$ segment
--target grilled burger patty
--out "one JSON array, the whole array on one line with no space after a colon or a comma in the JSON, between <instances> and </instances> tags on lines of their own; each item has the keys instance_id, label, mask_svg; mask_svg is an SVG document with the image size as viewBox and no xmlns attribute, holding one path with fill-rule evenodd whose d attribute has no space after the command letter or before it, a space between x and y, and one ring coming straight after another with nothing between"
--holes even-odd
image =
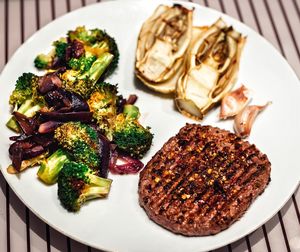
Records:
<instances>
[{"instance_id":1,"label":"grilled burger patty","mask_svg":"<svg viewBox=\"0 0 300 252\"><path fill-rule=\"evenodd\" d=\"M231 132L210 126L203 126L196 124L186 124L177 135L169 139L159 151L152 158L140 174L139 189L139 201L151 220L174 232L189 236L198 236L215 234L227 228L235 221L240 218L255 198L262 193L270 180L271 165L266 155L260 152L254 145L242 140Z\"/></svg>"}]
</instances>

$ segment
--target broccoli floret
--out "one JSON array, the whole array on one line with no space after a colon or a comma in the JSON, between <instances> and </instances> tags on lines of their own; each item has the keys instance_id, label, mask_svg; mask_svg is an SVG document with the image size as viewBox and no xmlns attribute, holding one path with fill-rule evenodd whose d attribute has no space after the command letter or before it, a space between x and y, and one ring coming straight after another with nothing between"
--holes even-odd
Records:
<instances>
[{"instance_id":1,"label":"broccoli floret","mask_svg":"<svg viewBox=\"0 0 300 252\"><path fill-rule=\"evenodd\" d=\"M74 58L71 59L68 63L69 67L70 67L74 70L79 70L81 74L89 70L94 62L97 58L96 56L91 56L89 57L82 57L78 59Z\"/></svg>"},{"instance_id":2,"label":"broccoli floret","mask_svg":"<svg viewBox=\"0 0 300 252\"><path fill-rule=\"evenodd\" d=\"M137 106L129 104L125 104L127 105L124 105L123 112L126 117L129 117L133 119L138 119L140 116L139 108Z\"/></svg>"},{"instance_id":3,"label":"broccoli floret","mask_svg":"<svg viewBox=\"0 0 300 252\"><path fill-rule=\"evenodd\" d=\"M34 63L35 67L39 69L50 69L53 67L53 63L56 62L60 62L64 63L65 61L66 50L68 46L68 44L65 38L60 38L62 39L53 42L53 49L47 54L40 54L35 58Z\"/></svg>"},{"instance_id":4,"label":"broccoli floret","mask_svg":"<svg viewBox=\"0 0 300 252\"><path fill-rule=\"evenodd\" d=\"M122 114L117 115L115 122L115 128L113 134L113 140L117 145L119 149L127 153L131 156L135 158L142 158L145 154L150 148L152 143L153 135L150 131L149 127L144 128L138 121L135 117L130 116L131 112L126 115Z\"/></svg>"},{"instance_id":5,"label":"broccoli floret","mask_svg":"<svg viewBox=\"0 0 300 252\"><path fill-rule=\"evenodd\" d=\"M91 46L85 46L86 54L89 54L98 56L98 57L105 52L108 52L113 55L113 58L110 64L104 73L102 77L102 79L104 79L114 72L118 65L119 59L119 51L116 43L114 39L115 38L110 37L106 32L102 32L102 38L100 42L99 41L95 43Z\"/></svg>"},{"instance_id":6,"label":"broccoli floret","mask_svg":"<svg viewBox=\"0 0 300 252\"><path fill-rule=\"evenodd\" d=\"M83 203L89 200L97 198L102 198L107 196L110 190L112 180L99 177L100 176L95 175L94 171L84 164L72 162L68 162L64 164L64 165L58 176L58 197L63 207L69 211L74 212L78 211Z\"/></svg>"},{"instance_id":7,"label":"broccoli floret","mask_svg":"<svg viewBox=\"0 0 300 252\"><path fill-rule=\"evenodd\" d=\"M39 169L37 173L38 176L40 180L41 180L45 183L50 185L56 183L57 179L57 177L60 171L65 163L71 161L67 152L61 149L56 150L51 156L42 161Z\"/></svg>"},{"instance_id":8,"label":"broccoli floret","mask_svg":"<svg viewBox=\"0 0 300 252\"><path fill-rule=\"evenodd\" d=\"M64 88L70 92L74 92L80 95L84 98L88 98L95 84L112 61L113 55L109 53L104 53L96 59L88 70L82 73L80 70L68 70L59 76L63 81Z\"/></svg>"},{"instance_id":9,"label":"broccoli floret","mask_svg":"<svg viewBox=\"0 0 300 252\"><path fill-rule=\"evenodd\" d=\"M99 29L94 29L88 30L84 27L86 26L80 26L75 29L76 30L70 31L68 32L68 36L72 42L75 39L80 41L86 45L90 45L90 46L102 40L103 40L103 31L102 31Z\"/></svg>"},{"instance_id":10,"label":"broccoli floret","mask_svg":"<svg viewBox=\"0 0 300 252\"><path fill-rule=\"evenodd\" d=\"M104 41L108 44L109 50L110 53L114 56L112 61L111 63L103 75L103 78L105 78L112 74L114 72L118 65L119 59L119 51L116 43L114 38L113 38L106 33L104 35Z\"/></svg>"},{"instance_id":11,"label":"broccoli floret","mask_svg":"<svg viewBox=\"0 0 300 252\"><path fill-rule=\"evenodd\" d=\"M103 79L112 74L117 67L119 59L119 51L115 39L108 35L106 32L99 29L94 29L88 30L83 26L78 27L73 31L69 31L68 35L71 41L76 39L82 42L85 46L86 54L95 56L99 57L102 53L108 52L113 55L113 59L109 66L106 70L103 75Z\"/></svg>"},{"instance_id":12,"label":"broccoli floret","mask_svg":"<svg viewBox=\"0 0 300 252\"><path fill-rule=\"evenodd\" d=\"M95 29L87 30L83 25L68 33L68 38L63 38L53 43L54 48L47 54L41 54L37 56L34 62L36 67L39 69L51 69L56 68L59 66L64 66L70 69L78 71L76 75L77 76L82 74L89 70L93 62L98 59L102 66L101 72L98 78L102 77L103 80L115 70L118 64L119 57L119 53L117 45L114 39L107 34L106 32L99 29ZM68 55L66 58L66 53L69 49L76 50L76 48L72 48L73 41L77 41L81 46L84 51L79 59L73 55Z\"/></svg>"},{"instance_id":13,"label":"broccoli floret","mask_svg":"<svg viewBox=\"0 0 300 252\"><path fill-rule=\"evenodd\" d=\"M117 92L117 87L118 86L103 82L95 84L93 91L88 100L88 104L91 112L93 112L93 116L96 120L99 127L110 140L111 138L112 129L116 113Z\"/></svg>"},{"instance_id":14,"label":"broccoli floret","mask_svg":"<svg viewBox=\"0 0 300 252\"><path fill-rule=\"evenodd\" d=\"M20 105L23 103L33 95L33 93L36 93L36 89L38 84L38 76L35 75L31 73L23 73L18 79L15 84L15 88L10 96L9 101L10 105Z\"/></svg>"},{"instance_id":15,"label":"broccoli floret","mask_svg":"<svg viewBox=\"0 0 300 252\"><path fill-rule=\"evenodd\" d=\"M84 163L88 165L92 169L100 173L101 158L98 151L99 144L98 139L98 135L96 131L91 126L84 124L80 122L69 122L62 125L55 130L54 138L57 140L59 145L70 153L73 157L75 161Z\"/></svg>"},{"instance_id":16,"label":"broccoli floret","mask_svg":"<svg viewBox=\"0 0 300 252\"><path fill-rule=\"evenodd\" d=\"M10 96L9 103L14 106L14 110L28 117L31 117L35 115L37 111L38 111L45 105L45 101L43 96L38 93L38 85L39 77L31 73L23 73L23 75L19 77L15 84L15 88ZM9 128L17 132L21 132L20 131L19 127L13 116L6 124Z\"/></svg>"},{"instance_id":17,"label":"broccoli floret","mask_svg":"<svg viewBox=\"0 0 300 252\"><path fill-rule=\"evenodd\" d=\"M51 54L39 54L39 56L38 54L34 60L34 64L36 68L41 69L49 69L51 67L53 59L53 55Z\"/></svg>"},{"instance_id":18,"label":"broccoli floret","mask_svg":"<svg viewBox=\"0 0 300 252\"><path fill-rule=\"evenodd\" d=\"M55 54L58 59L63 60L65 59L66 51L66 50L68 46L68 44L65 39L61 39L56 41L53 43L53 45L55 48Z\"/></svg>"}]
</instances>

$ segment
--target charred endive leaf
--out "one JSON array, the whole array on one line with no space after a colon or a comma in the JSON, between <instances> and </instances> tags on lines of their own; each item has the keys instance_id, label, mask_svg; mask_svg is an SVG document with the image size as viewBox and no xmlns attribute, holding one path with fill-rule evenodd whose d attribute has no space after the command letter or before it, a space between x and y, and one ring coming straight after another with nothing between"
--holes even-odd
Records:
<instances>
[{"instance_id":1,"label":"charred endive leaf","mask_svg":"<svg viewBox=\"0 0 300 252\"><path fill-rule=\"evenodd\" d=\"M228 27L221 18L217 22L203 31L193 35L193 40L190 48L187 53L185 65L185 72L180 77L177 84L175 102L180 112L196 120L201 120L210 108L220 101L224 95L230 91L234 84L238 71L241 53L246 40L241 34L236 31L231 27Z\"/></svg>"},{"instance_id":2,"label":"charred endive leaf","mask_svg":"<svg viewBox=\"0 0 300 252\"><path fill-rule=\"evenodd\" d=\"M143 25L139 35L136 54L136 75L145 85L159 92L166 93L174 92L177 81L179 77L184 71L184 55L190 43L192 34L192 22L193 10L189 10L177 4L171 7L163 5L160 5L153 14Z\"/></svg>"}]
</instances>

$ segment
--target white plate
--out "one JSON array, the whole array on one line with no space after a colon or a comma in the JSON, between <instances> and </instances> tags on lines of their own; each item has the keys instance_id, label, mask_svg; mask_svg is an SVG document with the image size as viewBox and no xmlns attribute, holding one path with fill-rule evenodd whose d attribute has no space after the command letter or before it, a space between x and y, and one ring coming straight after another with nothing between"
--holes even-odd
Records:
<instances>
[{"instance_id":1,"label":"white plate","mask_svg":"<svg viewBox=\"0 0 300 252\"><path fill-rule=\"evenodd\" d=\"M9 118L8 98L18 76L27 71L36 72L32 63L36 54L48 50L52 41L79 25L85 25L90 28L99 27L107 30L109 34L115 37L120 49L121 56L118 71L111 79L111 83L119 83L120 92L125 94L136 93L139 97L138 103L142 112L144 124L151 126L155 135L153 147L143 161L147 162L166 140L177 132L189 120L178 113L174 108L172 99L157 96L140 85L133 77L135 50L138 33L143 21L150 15L159 3L171 3L164 1L114 1L97 4L77 10L54 21L36 33L19 48L4 69L1 78L0 108L2 121L0 128L0 144L2 149L0 159L4 176L18 197L38 216L54 228L76 240L94 247L110 251L174 251L203 251L217 248L232 242L253 231L273 216L287 201L298 185L300 176L299 161L300 123L299 114L300 82L287 63L269 43L245 25L219 12L190 3L182 2L186 7L195 7L194 25L209 25L221 16L229 23L248 37L241 61L240 72L236 87L243 83L254 91L254 104L263 104L268 101L274 102L258 117L249 140L267 154L272 163L271 182L265 191L253 204L243 217L228 229L214 236L189 238L168 232L148 219L143 209L139 207L137 194L138 176L111 176L113 183L111 192L108 199L94 201L87 204L76 214L69 213L61 207L57 198L56 186L46 187L36 179L36 169L31 169L17 176L7 174L6 168L10 162L7 151L10 143L8 137L14 134L3 125ZM203 124L210 124L232 130L232 121L219 122L217 108L204 119Z\"/></svg>"}]
</instances>

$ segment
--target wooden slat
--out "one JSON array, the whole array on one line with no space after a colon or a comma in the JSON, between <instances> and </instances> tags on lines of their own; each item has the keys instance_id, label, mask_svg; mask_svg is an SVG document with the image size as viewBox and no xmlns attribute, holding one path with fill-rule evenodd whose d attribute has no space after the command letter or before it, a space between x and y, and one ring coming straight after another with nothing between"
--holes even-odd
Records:
<instances>
[{"instance_id":1,"label":"wooden slat","mask_svg":"<svg viewBox=\"0 0 300 252\"><path fill-rule=\"evenodd\" d=\"M297 225L297 216L294 206L293 208L293 203L292 199L290 199L281 211L282 213L282 218L285 224L286 229L286 233L288 241L292 241L293 240L298 237L299 241L300 241L300 225ZM289 242L289 246L291 250L292 251L296 250L295 245L297 244L292 244ZM299 243L299 250L300 248L300 242Z\"/></svg>"},{"instance_id":2,"label":"wooden slat","mask_svg":"<svg viewBox=\"0 0 300 252\"><path fill-rule=\"evenodd\" d=\"M238 15L238 10L235 5L234 0L224 0L226 1L222 1L223 5L224 10L225 8L225 13L238 20L240 20L239 13Z\"/></svg>"},{"instance_id":3,"label":"wooden slat","mask_svg":"<svg viewBox=\"0 0 300 252\"><path fill-rule=\"evenodd\" d=\"M249 240L251 247L251 251L254 252L268 251L268 247L266 242L264 238L264 232L262 227L261 227L256 230L256 231L249 235Z\"/></svg>"},{"instance_id":4,"label":"wooden slat","mask_svg":"<svg viewBox=\"0 0 300 252\"><path fill-rule=\"evenodd\" d=\"M227 246L223 247L222 247L218 249L214 250L214 252L229 252Z\"/></svg>"},{"instance_id":5,"label":"wooden slat","mask_svg":"<svg viewBox=\"0 0 300 252\"><path fill-rule=\"evenodd\" d=\"M49 23L51 21L52 21L51 3L51 1L47 0L46 0L35 0L39 2L39 10L38 8L40 22L40 26L42 27Z\"/></svg>"},{"instance_id":6,"label":"wooden slat","mask_svg":"<svg viewBox=\"0 0 300 252\"><path fill-rule=\"evenodd\" d=\"M24 205L20 201L12 191L6 189L6 193L10 193L8 198L10 203L9 208L7 214L9 230L8 232L7 243L8 250L15 251L20 251L20 252L28 250L26 236L27 238L26 219L26 209ZM8 57L10 58L18 47L20 46L22 40L21 23L21 8L20 1L9 1L8 16L8 31L15 31L13 32L8 32L8 39L7 43Z\"/></svg>"},{"instance_id":7,"label":"wooden slat","mask_svg":"<svg viewBox=\"0 0 300 252\"><path fill-rule=\"evenodd\" d=\"M6 226L7 221L6 218L6 194L5 196L6 190L6 184L5 180L3 176L0 171L0 251L7 252L7 248L6 243L7 239Z\"/></svg>"},{"instance_id":8,"label":"wooden slat","mask_svg":"<svg viewBox=\"0 0 300 252\"><path fill-rule=\"evenodd\" d=\"M281 1L285 11L287 13L288 19L291 25L291 28L296 40L298 46L299 48L300 42L300 33L297 31L299 31L300 21L300 16L299 9L297 9L297 4L296 6L295 1L291 0L293 1Z\"/></svg>"},{"instance_id":9,"label":"wooden slat","mask_svg":"<svg viewBox=\"0 0 300 252\"><path fill-rule=\"evenodd\" d=\"M280 39L283 49L283 53L290 64L294 69L298 75L300 77L299 59L295 58L296 54L297 56L297 51L293 42L292 37L290 33L282 11L278 2L279 1L269 1L265 0L266 4L270 8L271 18L273 18L274 22L276 26L276 31L278 35L280 30L280 37L279 35L277 36L281 38Z\"/></svg>"},{"instance_id":10,"label":"wooden slat","mask_svg":"<svg viewBox=\"0 0 300 252\"><path fill-rule=\"evenodd\" d=\"M97 0L86 0L86 5L88 5L92 4L97 3Z\"/></svg>"},{"instance_id":11,"label":"wooden slat","mask_svg":"<svg viewBox=\"0 0 300 252\"><path fill-rule=\"evenodd\" d=\"M0 1L0 34L2 35L0 38L0 72L1 72L5 64L5 1Z\"/></svg>"},{"instance_id":12,"label":"wooden slat","mask_svg":"<svg viewBox=\"0 0 300 252\"><path fill-rule=\"evenodd\" d=\"M9 13L8 20L9 24L8 31L9 29L8 38L9 42L8 47L8 56L10 59L12 55L21 44L20 22L20 5L19 1L9 1ZM10 31L14 31L15 32L10 32Z\"/></svg>"},{"instance_id":13,"label":"wooden slat","mask_svg":"<svg viewBox=\"0 0 300 252\"><path fill-rule=\"evenodd\" d=\"M292 0L293 5L295 10L296 10L299 20L300 18L300 9L299 5L296 0Z\"/></svg>"},{"instance_id":14,"label":"wooden slat","mask_svg":"<svg viewBox=\"0 0 300 252\"><path fill-rule=\"evenodd\" d=\"M266 231L268 232L269 242L270 240L270 245L272 252L278 252L287 251L286 248L285 241L284 243L284 238L280 223L278 215L275 215L271 220L266 223Z\"/></svg>"},{"instance_id":15,"label":"wooden slat","mask_svg":"<svg viewBox=\"0 0 300 252\"><path fill-rule=\"evenodd\" d=\"M71 239L71 251L74 252L88 252L88 248L87 246L80 243L76 241Z\"/></svg>"},{"instance_id":16,"label":"wooden slat","mask_svg":"<svg viewBox=\"0 0 300 252\"><path fill-rule=\"evenodd\" d=\"M67 6L66 1L62 0L55 0L55 16L58 17L59 17L64 14L67 13Z\"/></svg>"},{"instance_id":17,"label":"wooden slat","mask_svg":"<svg viewBox=\"0 0 300 252\"><path fill-rule=\"evenodd\" d=\"M43 221L42 221L38 218L32 213L30 212L29 216L30 218L30 238L31 252L34 252L47 251L47 247L46 234L45 225Z\"/></svg>"},{"instance_id":18,"label":"wooden slat","mask_svg":"<svg viewBox=\"0 0 300 252\"><path fill-rule=\"evenodd\" d=\"M294 205L296 213L297 213L297 215L299 226L300 224L300 187L298 187L298 190L294 193L293 200Z\"/></svg>"},{"instance_id":19,"label":"wooden slat","mask_svg":"<svg viewBox=\"0 0 300 252\"><path fill-rule=\"evenodd\" d=\"M9 217L10 215L10 247L12 252L23 252L27 251L26 229L25 216L25 207L19 199L14 193L14 192L10 190L10 206L9 208L10 212Z\"/></svg>"},{"instance_id":20,"label":"wooden slat","mask_svg":"<svg viewBox=\"0 0 300 252\"><path fill-rule=\"evenodd\" d=\"M82 7L82 3L81 0L72 0L71 3L71 10L74 10L79 8Z\"/></svg>"},{"instance_id":21,"label":"wooden slat","mask_svg":"<svg viewBox=\"0 0 300 252\"><path fill-rule=\"evenodd\" d=\"M237 241L232 244L231 243L232 251L235 252L239 252L248 251L248 249L247 244L245 239L244 238Z\"/></svg>"},{"instance_id":22,"label":"wooden slat","mask_svg":"<svg viewBox=\"0 0 300 252\"><path fill-rule=\"evenodd\" d=\"M24 3L24 40L28 39L36 30L37 29L36 24L36 15L32 14L35 13L35 1L33 0L25 0Z\"/></svg>"},{"instance_id":23,"label":"wooden slat","mask_svg":"<svg viewBox=\"0 0 300 252\"><path fill-rule=\"evenodd\" d=\"M57 231L50 227L50 242L51 248L50 246L51 252L68 251L67 246L67 238L63 235Z\"/></svg>"}]
</instances>

